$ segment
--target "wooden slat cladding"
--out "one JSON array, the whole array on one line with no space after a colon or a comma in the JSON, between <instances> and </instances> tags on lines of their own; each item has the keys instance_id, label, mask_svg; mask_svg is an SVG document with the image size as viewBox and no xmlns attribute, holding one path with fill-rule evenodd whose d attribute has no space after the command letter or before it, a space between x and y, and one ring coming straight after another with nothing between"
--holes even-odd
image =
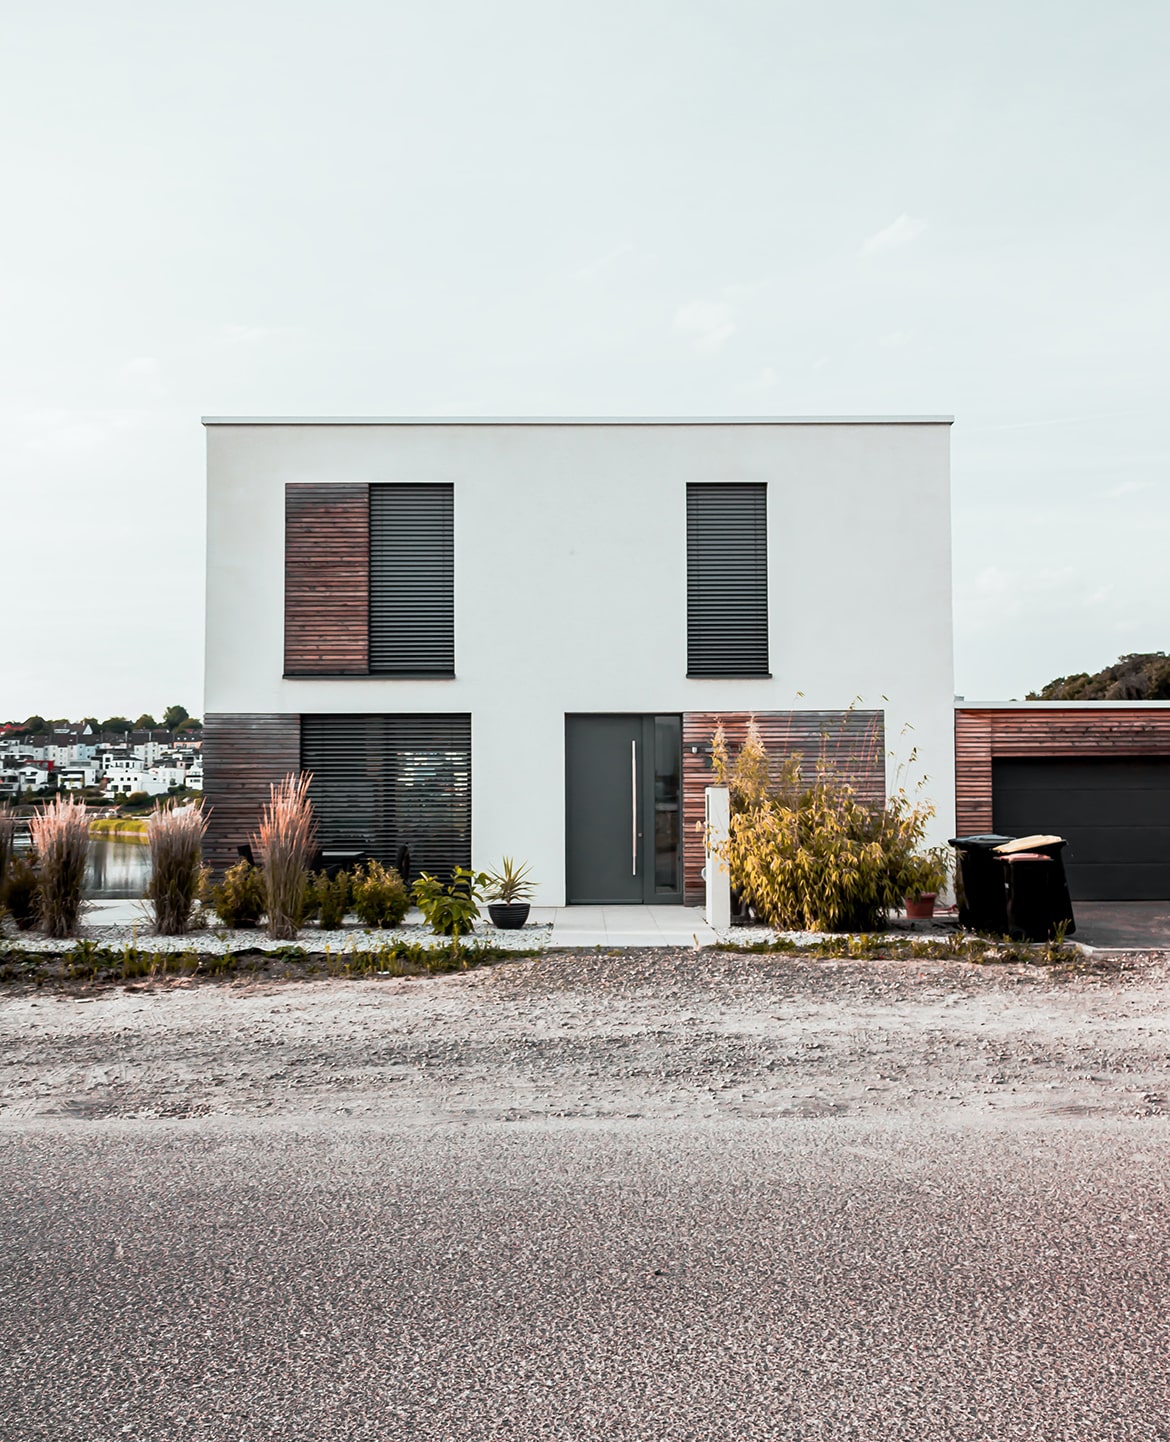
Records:
<instances>
[{"instance_id":1,"label":"wooden slat cladding","mask_svg":"<svg viewBox=\"0 0 1170 1442\"><path fill-rule=\"evenodd\" d=\"M955 716L956 768L956 822L958 835L989 833L993 828L992 762L994 758L1137 757L1170 755L1170 709L1136 706L1132 708L1073 709L1039 702L1034 708L959 708Z\"/></svg>"},{"instance_id":2,"label":"wooden slat cladding","mask_svg":"<svg viewBox=\"0 0 1170 1442\"><path fill-rule=\"evenodd\" d=\"M286 488L285 567L285 633L284 674L292 676L368 675L369 593L369 488L365 484L289 483Z\"/></svg>"},{"instance_id":3,"label":"wooden slat cladding","mask_svg":"<svg viewBox=\"0 0 1170 1442\"><path fill-rule=\"evenodd\" d=\"M257 827L262 806L269 800L269 785L300 769L300 717L295 714L211 714L204 717L203 765L205 805L211 809L203 856L217 874L238 861L237 847L250 842Z\"/></svg>"},{"instance_id":4,"label":"wooden slat cladding","mask_svg":"<svg viewBox=\"0 0 1170 1442\"><path fill-rule=\"evenodd\" d=\"M777 767L788 757L798 753L802 758L802 775L811 778L821 757L866 800L880 805L885 799L885 740L883 711L804 711L755 713L755 720L767 750ZM716 727L721 721L733 756L746 735L752 713L692 713L683 714L683 806L685 897L687 904L700 904L704 898L703 852L704 790L713 783L709 755L693 753L692 747L709 745Z\"/></svg>"}]
</instances>

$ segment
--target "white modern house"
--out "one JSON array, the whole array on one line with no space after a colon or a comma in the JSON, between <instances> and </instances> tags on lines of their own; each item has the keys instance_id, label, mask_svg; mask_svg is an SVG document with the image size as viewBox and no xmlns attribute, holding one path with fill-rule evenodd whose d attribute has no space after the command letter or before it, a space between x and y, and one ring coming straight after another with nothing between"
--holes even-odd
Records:
<instances>
[{"instance_id":1,"label":"white modern house","mask_svg":"<svg viewBox=\"0 0 1170 1442\"><path fill-rule=\"evenodd\" d=\"M311 770L323 843L397 860L406 847L412 870L496 865L504 853L530 862L542 905L697 901L701 896L703 788L710 782L710 735L720 719L734 742L754 715L771 749L814 758L825 749L869 793L918 779L937 808L933 841L953 834L955 796L948 417L719 420L316 420L209 418L205 772L211 862L225 867L250 839L269 784L291 770Z\"/></svg>"}]
</instances>

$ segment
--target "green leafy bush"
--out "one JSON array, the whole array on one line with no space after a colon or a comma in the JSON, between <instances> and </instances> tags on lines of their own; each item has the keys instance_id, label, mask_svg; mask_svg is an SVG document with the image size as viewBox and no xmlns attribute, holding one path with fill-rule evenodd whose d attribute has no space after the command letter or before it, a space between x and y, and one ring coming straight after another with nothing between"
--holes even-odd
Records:
<instances>
[{"instance_id":1,"label":"green leafy bush","mask_svg":"<svg viewBox=\"0 0 1170 1442\"><path fill-rule=\"evenodd\" d=\"M732 802L728 838L717 850L728 868L731 884L747 899L764 923L783 930L868 931L884 926L889 912L901 905L907 882L926 873L917 860L933 808L896 789L881 806L866 801L834 773L831 762L822 757L812 781L802 779L799 755L786 758L772 776L766 750L753 723L738 756L731 761L720 731L713 740L715 783L728 786Z\"/></svg>"},{"instance_id":2,"label":"green leafy bush","mask_svg":"<svg viewBox=\"0 0 1170 1442\"><path fill-rule=\"evenodd\" d=\"M457 948L459 937L473 929L474 922L480 913L478 902L493 880L488 874L461 867L456 867L451 882L446 885L425 871L414 885L412 894L427 923L436 934L451 937Z\"/></svg>"},{"instance_id":3,"label":"green leafy bush","mask_svg":"<svg viewBox=\"0 0 1170 1442\"><path fill-rule=\"evenodd\" d=\"M907 858L898 880L898 885L904 897L913 898L923 895L937 894L946 887L950 873L950 855L945 849L936 847L920 853L913 854Z\"/></svg>"},{"instance_id":4,"label":"green leafy bush","mask_svg":"<svg viewBox=\"0 0 1170 1442\"><path fill-rule=\"evenodd\" d=\"M376 860L372 860L355 872L351 885L352 909L365 926L378 928L399 925L409 908L409 894L400 874L394 868L385 866Z\"/></svg>"},{"instance_id":5,"label":"green leafy bush","mask_svg":"<svg viewBox=\"0 0 1170 1442\"><path fill-rule=\"evenodd\" d=\"M210 892L211 903L220 921L229 928L249 928L258 925L265 913L266 903L263 873L244 858L226 871L221 882L212 886Z\"/></svg>"},{"instance_id":6,"label":"green leafy bush","mask_svg":"<svg viewBox=\"0 0 1170 1442\"><path fill-rule=\"evenodd\" d=\"M310 887L310 905L319 918L321 930L335 930L341 926L350 903L351 880L348 874L343 870L338 872L332 878L324 871L313 875ZM405 886L401 888L405 895Z\"/></svg>"},{"instance_id":7,"label":"green leafy bush","mask_svg":"<svg viewBox=\"0 0 1170 1442\"><path fill-rule=\"evenodd\" d=\"M10 862L0 895L0 900L20 931L30 930L37 922L39 914L39 879L35 854L18 855Z\"/></svg>"}]
</instances>

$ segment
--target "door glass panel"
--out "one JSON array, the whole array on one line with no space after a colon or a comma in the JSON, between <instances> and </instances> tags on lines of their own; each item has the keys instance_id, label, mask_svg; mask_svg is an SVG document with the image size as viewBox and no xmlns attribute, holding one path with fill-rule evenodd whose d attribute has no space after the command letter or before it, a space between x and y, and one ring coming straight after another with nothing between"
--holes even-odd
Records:
<instances>
[{"instance_id":1,"label":"door glass panel","mask_svg":"<svg viewBox=\"0 0 1170 1442\"><path fill-rule=\"evenodd\" d=\"M654 725L654 847L655 891L659 893L678 893L682 891L681 864L681 720L678 716L657 716Z\"/></svg>"}]
</instances>

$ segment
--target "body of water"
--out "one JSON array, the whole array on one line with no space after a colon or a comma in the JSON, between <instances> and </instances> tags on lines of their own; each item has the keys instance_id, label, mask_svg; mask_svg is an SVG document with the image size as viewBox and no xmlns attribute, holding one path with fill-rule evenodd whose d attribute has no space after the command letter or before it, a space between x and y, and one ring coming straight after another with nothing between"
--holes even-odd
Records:
<instances>
[{"instance_id":1,"label":"body of water","mask_svg":"<svg viewBox=\"0 0 1170 1442\"><path fill-rule=\"evenodd\" d=\"M147 844L111 838L91 838L85 886L86 896L97 899L141 898L150 876L150 853Z\"/></svg>"}]
</instances>

